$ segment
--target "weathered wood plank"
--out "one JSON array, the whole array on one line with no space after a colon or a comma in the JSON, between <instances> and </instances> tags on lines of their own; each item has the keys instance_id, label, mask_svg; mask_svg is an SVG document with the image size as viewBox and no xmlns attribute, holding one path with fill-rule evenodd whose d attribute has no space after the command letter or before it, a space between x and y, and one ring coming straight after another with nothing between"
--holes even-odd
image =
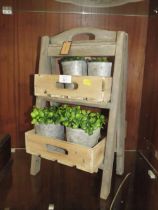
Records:
<instances>
[{"instance_id":1,"label":"weathered wood plank","mask_svg":"<svg viewBox=\"0 0 158 210\"><path fill-rule=\"evenodd\" d=\"M89 100L77 99L73 99L73 100L70 98L59 98L55 97L43 96L46 101L50 101L60 103L72 104L76 105L80 105L92 107L101 108L109 109L111 108L111 104L110 102L106 103L108 102L97 102L93 100L94 101ZM40 97L39 95L38 97Z\"/></svg>"},{"instance_id":2,"label":"weathered wood plank","mask_svg":"<svg viewBox=\"0 0 158 210\"><path fill-rule=\"evenodd\" d=\"M127 38L127 37L126 33L122 32L118 32L117 37L117 43L114 67L113 84L112 88L111 103L111 107L109 117L107 135L107 141L105 153L104 163L103 170L102 182L101 191L101 195L100 193L101 198L106 199L110 193L113 165L115 148L116 144L116 134L117 124L118 110L119 102L121 91L122 74L123 68L123 63L124 55L123 50L124 42Z\"/></svg>"},{"instance_id":3,"label":"weathered wood plank","mask_svg":"<svg viewBox=\"0 0 158 210\"><path fill-rule=\"evenodd\" d=\"M52 70L51 64L51 60L50 57L47 56L47 50L49 45L50 39L48 36L43 36L41 39L41 48L40 52L39 67L39 73L44 74L50 74Z\"/></svg>"},{"instance_id":4,"label":"weathered wood plank","mask_svg":"<svg viewBox=\"0 0 158 210\"><path fill-rule=\"evenodd\" d=\"M111 42L107 43L103 41L98 41L92 40L89 44L87 41L77 42L78 41L72 42L72 44L69 52L69 56L113 56L115 55L115 51L116 47L114 42ZM58 57L59 56L63 56L59 53L61 52L62 44L58 43L60 44L52 44L48 46L48 56L54 56Z\"/></svg>"},{"instance_id":5,"label":"weathered wood plank","mask_svg":"<svg viewBox=\"0 0 158 210\"><path fill-rule=\"evenodd\" d=\"M39 173L41 164L41 158L39 156L32 154L31 161L31 165L30 174L33 175L37 175Z\"/></svg>"},{"instance_id":6,"label":"weathered wood plank","mask_svg":"<svg viewBox=\"0 0 158 210\"><path fill-rule=\"evenodd\" d=\"M118 120L117 136L117 140L116 157L116 174L121 175L124 173L124 149L125 145L126 129L127 125L126 118L126 99L127 81L127 74L128 56L128 40L127 38L124 42L124 46L123 54L124 52L123 68L123 72L121 86L121 94L119 107Z\"/></svg>"}]
</instances>

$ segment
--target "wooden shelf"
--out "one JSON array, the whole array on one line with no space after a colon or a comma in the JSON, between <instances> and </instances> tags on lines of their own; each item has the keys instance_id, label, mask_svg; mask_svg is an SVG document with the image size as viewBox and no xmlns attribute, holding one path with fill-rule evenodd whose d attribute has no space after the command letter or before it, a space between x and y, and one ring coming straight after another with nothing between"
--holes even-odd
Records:
<instances>
[{"instance_id":1,"label":"wooden shelf","mask_svg":"<svg viewBox=\"0 0 158 210\"><path fill-rule=\"evenodd\" d=\"M89 76L70 76L71 78L71 84L72 84L77 87L72 89L65 89L63 83L59 83L60 79L60 75L35 74L35 83L34 81L35 86L34 93L35 91L35 96L42 97L40 96L47 97L57 99L61 102L61 100L69 102L73 101L80 103L84 105L88 105L95 106L101 104L102 107L105 108L105 105L110 101L111 97L111 95L112 77Z\"/></svg>"},{"instance_id":2,"label":"wooden shelf","mask_svg":"<svg viewBox=\"0 0 158 210\"><path fill-rule=\"evenodd\" d=\"M106 42L102 41L91 40L91 42L87 41L74 41L72 44L71 49L69 53L69 56L76 56L74 55L81 56L102 56L100 55L109 56L114 56L115 54L116 46L116 42L110 42L104 43ZM62 55L60 53L62 46L63 43L58 43L60 44L52 44L48 46L48 56L58 57L62 57Z\"/></svg>"},{"instance_id":3,"label":"wooden shelf","mask_svg":"<svg viewBox=\"0 0 158 210\"><path fill-rule=\"evenodd\" d=\"M89 101L85 100L73 99L73 100L70 98L65 98L49 97L50 96L45 97L40 96L39 98L43 99L47 101L50 101L59 103L63 103L70 104L79 105L93 107L100 108L109 109L111 108L111 104L110 102L106 103L107 102L101 102Z\"/></svg>"}]
</instances>

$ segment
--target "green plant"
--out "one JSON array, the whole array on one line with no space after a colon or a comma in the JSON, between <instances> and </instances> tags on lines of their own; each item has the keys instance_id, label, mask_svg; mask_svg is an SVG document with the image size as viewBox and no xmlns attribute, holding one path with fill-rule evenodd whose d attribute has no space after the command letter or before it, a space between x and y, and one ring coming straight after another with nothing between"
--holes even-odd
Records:
<instances>
[{"instance_id":1,"label":"green plant","mask_svg":"<svg viewBox=\"0 0 158 210\"><path fill-rule=\"evenodd\" d=\"M60 116L58 112L58 107L56 106L52 106L50 107L40 108L34 107L31 113L32 120L31 123L34 124L59 124L60 122Z\"/></svg>"},{"instance_id":2,"label":"green plant","mask_svg":"<svg viewBox=\"0 0 158 210\"><path fill-rule=\"evenodd\" d=\"M82 129L87 133L90 135L92 135L94 130L95 130L98 128L102 128L103 124L105 124L105 116L97 112L92 112L88 110L83 110L79 107L81 106L76 106L72 107L67 105L62 105L64 106L59 107L59 111L62 117L60 118L61 120L61 124L65 126L66 127L74 128L78 128Z\"/></svg>"},{"instance_id":3,"label":"green plant","mask_svg":"<svg viewBox=\"0 0 158 210\"><path fill-rule=\"evenodd\" d=\"M93 57L88 61L91 62L108 62L108 58L106 57Z\"/></svg>"},{"instance_id":4,"label":"green plant","mask_svg":"<svg viewBox=\"0 0 158 210\"><path fill-rule=\"evenodd\" d=\"M67 105L63 105L61 106L53 106L44 108L40 108L34 107L32 112L31 113L32 120L31 124L60 124L65 126L66 127L83 129L84 131L90 135L92 135L94 130L98 128L102 128L103 124L105 124L105 116L97 112L92 112L88 110L83 110L78 106L74 106L72 107Z\"/></svg>"},{"instance_id":5,"label":"green plant","mask_svg":"<svg viewBox=\"0 0 158 210\"><path fill-rule=\"evenodd\" d=\"M68 61L78 61L85 60L85 58L80 56L64 56L66 57L62 57L61 62Z\"/></svg>"}]
</instances>

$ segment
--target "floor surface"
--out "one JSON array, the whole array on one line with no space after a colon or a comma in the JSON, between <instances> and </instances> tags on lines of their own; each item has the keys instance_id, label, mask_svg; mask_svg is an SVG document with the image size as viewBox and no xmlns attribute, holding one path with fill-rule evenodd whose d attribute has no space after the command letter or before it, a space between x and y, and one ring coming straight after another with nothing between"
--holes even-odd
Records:
<instances>
[{"instance_id":1,"label":"floor surface","mask_svg":"<svg viewBox=\"0 0 158 210\"><path fill-rule=\"evenodd\" d=\"M126 152L125 159L125 172L123 176L118 176L114 173L113 177L111 193L108 199L106 201L99 199L102 171L100 170L95 174L86 173L74 168L67 167L51 161L42 160L41 170L39 174L35 176L31 176L29 173L30 167L30 162L31 158L30 155L25 153L25 150L17 150L12 155L13 162L12 163L5 172L5 176L0 183L0 210L48 210L49 204L54 204L54 210L158 210L158 204L157 200L158 192L158 179L151 179L148 175L149 166L146 163L142 157L134 152Z\"/></svg>"}]
</instances>

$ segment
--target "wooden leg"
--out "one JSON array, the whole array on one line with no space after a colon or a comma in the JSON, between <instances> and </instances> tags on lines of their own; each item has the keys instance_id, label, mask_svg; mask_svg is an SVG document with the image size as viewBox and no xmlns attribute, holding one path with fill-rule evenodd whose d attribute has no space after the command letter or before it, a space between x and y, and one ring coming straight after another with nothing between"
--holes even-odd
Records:
<instances>
[{"instance_id":1,"label":"wooden leg","mask_svg":"<svg viewBox=\"0 0 158 210\"><path fill-rule=\"evenodd\" d=\"M124 89L124 85L122 85L123 79L124 81L125 76L124 69L125 71L126 64L123 60L127 60L127 35L121 32L117 32L117 41L115 57L114 69L113 80L112 90L111 99L111 105L108 124L107 135L107 139L105 153L104 160L103 173L102 180L101 193L100 197L104 199L106 199L108 196L110 192L111 187L111 183L113 168L114 157L114 153L116 149L116 134L118 126L117 120L118 118L119 107L122 102L122 89ZM125 110L124 107L123 110Z\"/></svg>"},{"instance_id":2,"label":"wooden leg","mask_svg":"<svg viewBox=\"0 0 158 210\"><path fill-rule=\"evenodd\" d=\"M41 159L39 156L33 155L32 154L31 162L31 166L30 173L31 175L35 175L40 171Z\"/></svg>"},{"instance_id":3,"label":"wooden leg","mask_svg":"<svg viewBox=\"0 0 158 210\"><path fill-rule=\"evenodd\" d=\"M123 78L121 89L121 96L119 106L117 122L117 137L116 154L116 174L118 175L122 175L124 172L124 155L125 143L126 131L127 123L125 117L126 119L126 81L126 77L125 72L124 71Z\"/></svg>"},{"instance_id":4,"label":"wooden leg","mask_svg":"<svg viewBox=\"0 0 158 210\"><path fill-rule=\"evenodd\" d=\"M100 198L106 200L108 198L111 188L111 182L112 176L113 166L115 150L115 145L112 150L109 154L105 155L105 157L104 164L102 169L103 169L102 181L101 188ZM115 138L116 140L116 136L115 134Z\"/></svg>"},{"instance_id":5,"label":"wooden leg","mask_svg":"<svg viewBox=\"0 0 158 210\"><path fill-rule=\"evenodd\" d=\"M120 98L119 96L121 95L120 91L118 91L118 97L116 103L113 103L113 105L110 111L108 124L107 137L106 147L105 151L104 162L102 179L101 192L100 197L103 199L107 199L111 189L111 184L113 168L114 156L116 148L117 129L118 125L117 120L119 115L118 112L119 112Z\"/></svg>"},{"instance_id":6,"label":"wooden leg","mask_svg":"<svg viewBox=\"0 0 158 210\"><path fill-rule=\"evenodd\" d=\"M122 117L120 115L118 118L117 136L117 141L116 156L116 174L118 175L122 175L124 172L124 152L125 136L125 123L124 121L126 120L121 120Z\"/></svg>"},{"instance_id":7,"label":"wooden leg","mask_svg":"<svg viewBox=\"0 0 158 210\"><path fill-rule=\"evenodd\" d=\"M112 109L110 112L108 130L106 146L105 156L104 159L103 170L102 181L100 197L103 199L107 199L108 196L110 192L111 186L111 182L113 169L114 155L116 147L116 137L117 121L114 119L117 119L117 107L115 107L114 112Z\"/></svg>"},{"instance_id":8,"label":"wooden leg","mask_svg":"<svg viewBox=\"0 0 158 210\"><path fill-rule=\"evenodd\" d=\"M109 158L110 158L110 162L109 160L106 164L108 168L107 170L103 169L102 182L101 189L100 198L104 199L106 200L110 192L111 186L112 172L113 168L114 152L113 152Z\"/></svg>"},{"instance_id":9,"label":"wooden leg","mask_svg":"<svg viewBox=\"0 0 158 210\"><path fill-rule=\"evenodd\" d=\"M123 113L122 106L122 95L121 93L121 97L118 110L117 124L117 128L116 135L117 133L116 144L116 174L118 175L122 175L124 171L124 133L123 135L124 129L123 115L122 117Z\"/></svg>"}]
</instances>

